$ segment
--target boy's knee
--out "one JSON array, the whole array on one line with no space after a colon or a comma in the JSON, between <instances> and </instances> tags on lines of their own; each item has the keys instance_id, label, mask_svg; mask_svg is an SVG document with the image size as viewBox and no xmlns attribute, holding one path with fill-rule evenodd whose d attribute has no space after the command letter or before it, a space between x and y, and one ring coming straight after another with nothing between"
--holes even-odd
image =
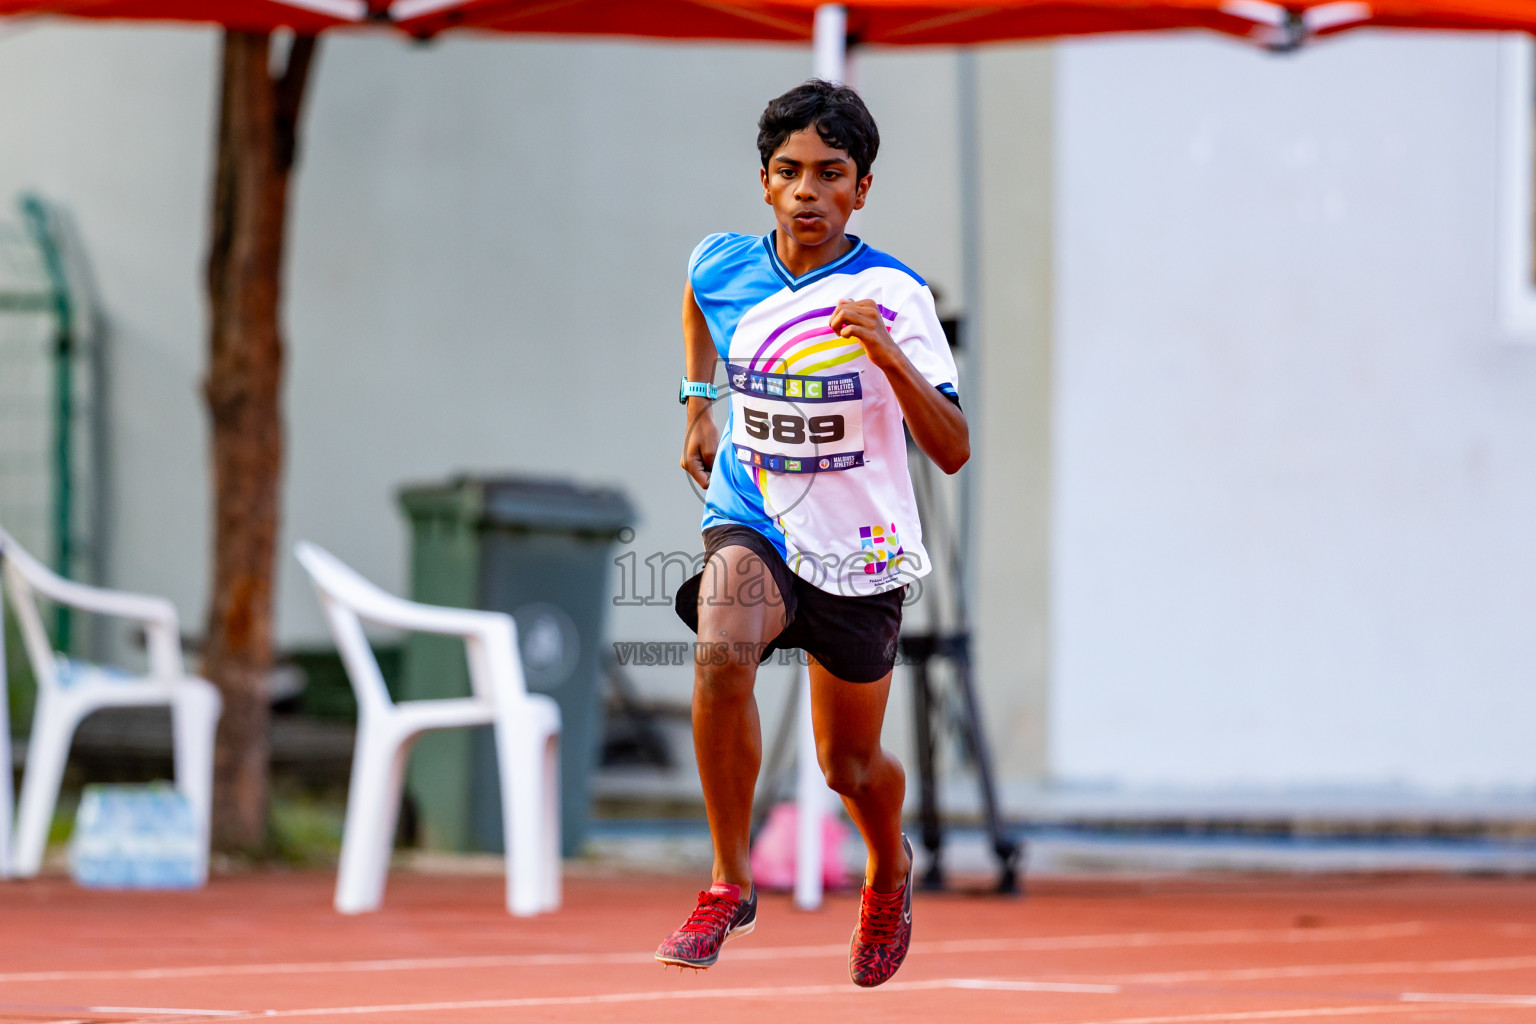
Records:
<instances>
[{"instance_id":1,"label":"boy's knee","mask_svg":"<svg viewBox=\"0 0 1536 1024\"><path fill-rule=\"evenodd\" d=\"M878 752L828 750L819 753L818 759L828 786L841 796L856 797L866 790L872 776Z\"/></svg>"},{"instance_id":2,"label":"boy's knee","mask_svg":"<svg viewBox=\"0 0 1536 1024\"><path fill-rule=\"evenodd\" d=\"M712 699L731 699L744 700L750 698L755 682L756 665L747 663L737 657L727 657L717 660L700 660L697 675L697 686Z\"/></svg>"}]
</instances>

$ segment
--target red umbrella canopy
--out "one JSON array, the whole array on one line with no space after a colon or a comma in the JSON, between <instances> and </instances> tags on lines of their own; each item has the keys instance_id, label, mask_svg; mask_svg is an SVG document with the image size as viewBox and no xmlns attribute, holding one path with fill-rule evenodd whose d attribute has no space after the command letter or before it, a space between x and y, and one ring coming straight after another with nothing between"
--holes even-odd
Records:
<instances>
[{"instance_id":1,"label":"red umbrella canopy","mask_svg":"<svg viewBox=\"0 0 1536 1024\"><path fill-rule=\"evenodd\" d=\"M243 31L269 31L284 27L308 34L343 25L356 23L368 18L369 10L366 0L0 0L0 17L35 15L59 15L84 18L212 23Z\"/></svg>"},{"instance_id":2,"label":"red umbrella canopy","mask_svg":"<svg viewBox=\"0 0 1536 1024\"><path fill-rule=\"evenodd\" d=\"M1536 0L1147 0L846 0L850 36L855 43L880 45L965 44L1099 33L1194 28L1213 29L1277 49L1291 48L1308 38L1366 26L1442 29L1536 30ZM429 36L450 28L571 35L593 34L707 40L809 41L818 0L396 0L388 6L390 20L412 35Z\"/></svg>"},{"instance_id":3,"label":"red umbrella canopy","mask_svg":"<svg viewBox=\"0 0 1536 1024\"><path fill-rule=\"evenodd\" d=\"M953 45L1114 32L1208 28L1278 49L1290 49L1309 38L1361 27L1536 31L1536 0L989 0L846 0L850 38L861 45ZM600 35L703 40L809 42L817 0L0 0L0 17L35 14L117 19L205 22L254 31L286 27L306 33L368 21L392 23L412 36L427 37L458 28L529 34Z\"/></svg>"}]
</instances>

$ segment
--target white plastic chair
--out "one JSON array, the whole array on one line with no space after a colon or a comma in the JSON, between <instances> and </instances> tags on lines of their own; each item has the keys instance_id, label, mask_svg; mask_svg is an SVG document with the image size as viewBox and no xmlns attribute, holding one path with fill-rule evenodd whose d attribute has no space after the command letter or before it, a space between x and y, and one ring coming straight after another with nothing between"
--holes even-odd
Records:
<instances>
[{"instance_id":1,"label":"white plastic chair","mask_svg":"<svg viewBox=\"0 0 1536 1024\"><path fill-rule=\"evenodd\" d=\"M303 541L295 547L296 557L311 576L358 701L359 717L335 902L339 913L368 912L381 905L410 745L424 731L493 724L498 757L507 867L506 905L510 913L524 917L559 908L560 898L559 706L550 697L527 692L512 617L502 613L431 606L408 601L382 591L325 550ZM466 642L472 697L393 702L359 620L402 630L461 637Z\"/></svg>"},{"instance_id":2,"label":"white plastic chair","mask_svg":"<svg viewBox=\"0 0 1536 1024\"><path fill-rule=\"evenodd\" d=\"M27 655L37 684L37 698L23 776L10 870L15 877L32 877L39 873L71 741L78 724L90 713L107 707L170 706L172 715L176 787L187 797L199 829L199 879L206 879L213 773L215 732L223 703L214 685L184 673L175 607L167 600L91 587L63 579L38 562L0 530L0 559ZM74 609L140 622L146 627L149 673L142 676L65 657L52 649L36 603L36 594Z\"/></svg>"}]
</instances>

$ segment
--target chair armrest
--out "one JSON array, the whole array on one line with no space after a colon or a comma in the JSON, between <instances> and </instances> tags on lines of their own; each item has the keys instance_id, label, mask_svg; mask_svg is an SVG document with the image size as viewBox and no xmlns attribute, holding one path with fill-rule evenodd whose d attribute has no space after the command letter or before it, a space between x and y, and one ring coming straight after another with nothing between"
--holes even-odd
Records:
<instances>
[{"instance_id":1,"label":"chair armrest","mask_svg":"<svg viewBox=\"0 0 1536 1024\"><path fill-rule=\"evenodd\" d=\"M179 620L174 605L168 600L161 597L109 590L58 578L49 580L29 579L30 583L36 591L55 603L97 614L176 628Z\"/></svg>"},{"instance_id":2,"label":"chair armrest","mask_svg":"<svg viewBox=\"0 0 1536 1024\"><path fill-rule=\"evenodd\" d=\"M481 613L491 617L484 630L465 636L467 659L472 690L478 695L489 698L499 706L509 709L527 696L527 689L518 647L516 622L506 613Z\"/></svg>"},{"instance_id":3,"label":"chair armrest","mask_svg":"<svg viewBox=\"0 0 1536 1024\"><path fill-rule=\"evenodd\" d=\"M11 545L5 551L5 556L31 589L57 604L100 615L140 622L146 629L150 674L160 678L175 678L184 674L180 645L179 621L175 606L165 598L101 588L62 578Z\"/></svg>"},{"instance_id":4,"label":"chair armrest","mask_svg":"<svg viewBox=\"0 0 1536 1024\"><path fill-rule=\"evenodd\" d=\"M521 698L527 691L517 650L516 623L507 613L469 609L457 609L421 604L379 592L375 601L351 606L360 619L400 630L460 638L465 642L471 689L477 696L491 699L500 704Z\"/></svg>"},{"instance_id":5,"label":"chair armrest","mask_svg":"<svg viewBox=\"0 0 1536 1024\"><path fill-rule=\"evenodd\" d=\"M357 619L404 631L458 637L465 640L472 688L477 696L499 700L521 697L526 691L517 650L516 625L511 616L500 612L429 605L408 600L382 590L324 549L303 540L295 545L295 556L310 574L325 605L344 611Z\"/></svg>"},{"instance_id":6,"label":"chair armrest","mask_svg":"<svg viewBox=\"0 0 1536 1024\"><path fill-rule=\"evenodd\" d=\"M459 609L423 604L377 592L370 600L357 601L354 595L348 594L346 603L364 620L386 627L407 631L465 638L492 636L501 629L501 620L509 618L502 613L471 609Z\"/></svg>"},{"instance_id":7,"label":"chair armrest","mask_svg":"<svg viewBox=\"0 0 1536 1024\"><path fill-rule=\"evenodd\" d=\"M360 619L400 630L461 638L465 643L472 693L500 704L521 698L527 691L517 651L516 622L504 612L449 608L418 603L376 590L361 601L356 594L347 594L349 605Z\"/></svg>"},{"instance_id":8,"label":"chair armrest","mask_svg":"<svg viewBox=\"0 0 1536 1024\"><path fill-rule=\"evenodd\" d=\"M295 556L311 576L322 595L349 609L360 618L376 624L400 630L463 637L486 635L500 629L499 623L505 616L501 613L424 604L401 598L379 588L328 552L308 542L300 541L295 547Z\"/></svg>"}]
</instances>

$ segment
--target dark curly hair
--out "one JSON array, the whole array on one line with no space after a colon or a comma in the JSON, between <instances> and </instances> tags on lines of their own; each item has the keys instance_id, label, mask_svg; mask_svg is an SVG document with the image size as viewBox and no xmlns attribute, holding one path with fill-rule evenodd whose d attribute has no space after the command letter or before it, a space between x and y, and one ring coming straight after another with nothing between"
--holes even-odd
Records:
<instances>
[{"instance_id":1,"label":"dark curly hair","mask_svg":"<svg viewBox=\"0 0 1536 1024\"><path fill-rule=\"evenodd\" d=\"M860 179L868 174L877 154L880 140L877 125L860 96L851 88L812 78L769 102L758 122L758 148L764 170L768 168L772 157L795 132L814 126L825 145L845 151L854 162Z\"/></svg>"}]
</instances>

